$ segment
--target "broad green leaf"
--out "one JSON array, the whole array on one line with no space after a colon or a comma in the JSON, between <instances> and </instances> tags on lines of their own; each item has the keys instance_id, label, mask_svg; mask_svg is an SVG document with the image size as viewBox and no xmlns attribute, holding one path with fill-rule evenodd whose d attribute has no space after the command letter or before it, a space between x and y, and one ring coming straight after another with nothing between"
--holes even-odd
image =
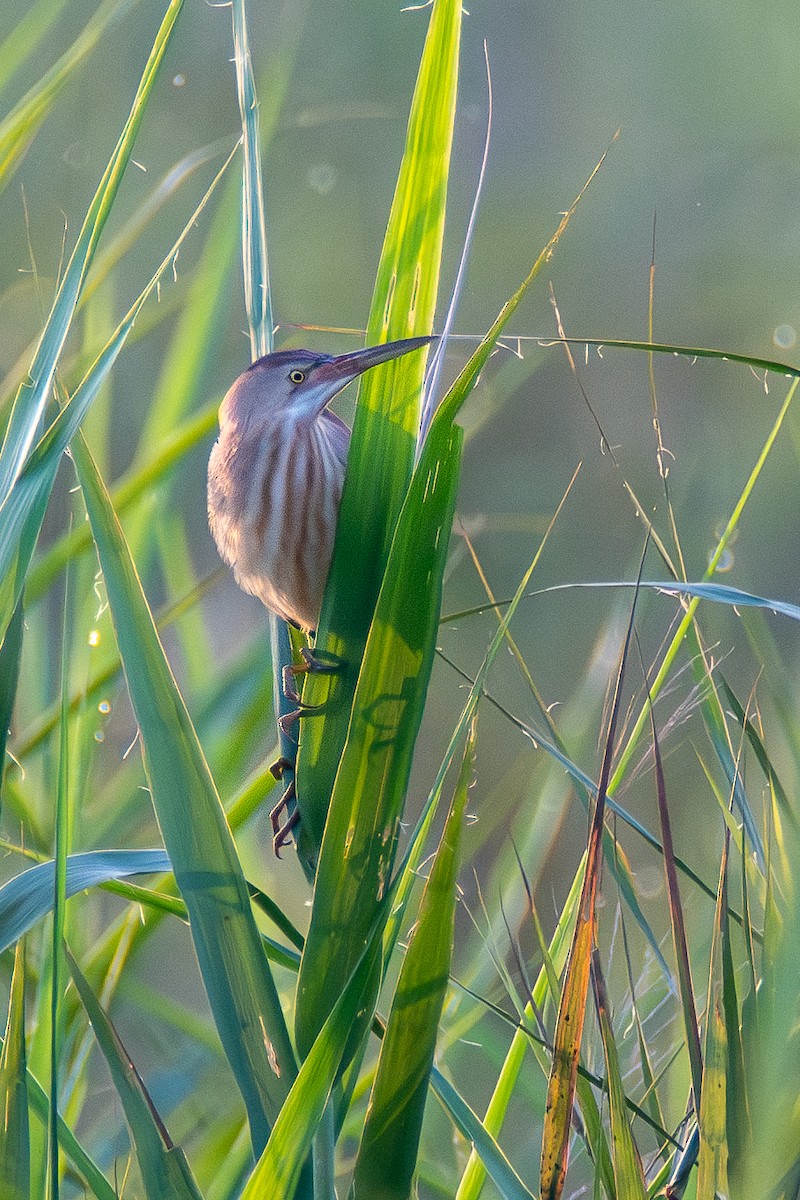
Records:
<instances>
[{"instance_id":1,"label":"broad green leaf","mask_svg":"<svg viewBox=\"0 0 800 1200\"><path fill-rule=\"evenodd\" d=\"M157 1114L136 1068L127 1053L118 1035L72 955L68 951L68 963L72 978L93 1028L96 1039L103 1053L135 1144L137 1161L148 1200L201 1200L200 1193L182 1149L173 1145Z\"/></svg>"},{"instance_id":2,"label":"broad green leaf","mask_svg":"<svg viewBox=\"0 0 800 1200\"><path fill-rule=\"evenodd\" d=\"M118 191L161 64L184 0L171 0L155 41L126 123L90 206L62 279L26 378L21 385L14 401L0 452L0 505L4 506L22 470L38 433L56 369L85 279L92 262L97 245Z\"/></svg>"},{"instance_id":3,"label":"broad green leaf","mask_svg":"<svg viewBox=\"0 0 800 1200\"><path fill-rule=\"evenodd\" d=\"M448 985L451 964L460 837L467 797L475 763L475 730L473 725L442 837L423 894L412 937L402 965L383 1041L354 1173L351 1196L366 1200L378 1196L403 1200L410 1195L440 1018Z\"/></svg>"},{"instance_id":4,"label":"broad green leaf","mask_svg":"<svg viewBox=\"0 0 800 1200\"><path fill-rule=\"evenodd\" d=\"M7 1200L30 1200L30 1155L28 1099L25 1040L24 987L24 961L23 942L17 944L14 963L5 1036L0 1057L0 1096L3 1102L3 1119L0 1123L0 1194Z\"/></svg>"},{"instance_id":5,"label":"broad green leaf","mask_svg":"<svg viewBox=\"0 0 800 1200\"><path fill-rule=\"evenodd\" d=\"M633 1138L626 1107L626 1100L613 1028L609 1002L597 948L592 953L592 980L603 1049L608 1084L613 1165L617 1200L645 1200L647 1195L641 1158Z\"/></svg>"},{"instance_id":6,"label":"broad green leaf","mask_svg":"<svg viewBox=\"0 0 800 1200\"><path fill-rule=\"evenodd\" d=\"M307 678L302 698L309 704L330 703L323 716L302 729L297 781L303 816L303 841L308 840L314 857L319 848L333 784L346 737L357 678L394 530L412 470L426 355L406 355L366 373L361 379L333 558L315 645L346 665L334 679L321 675ZM380 260L367 327L367 345L431 332L434 320L444 228L446 197L455 110L461 18L461 0L435 0L413 97L404 152Z\"/></svg>"},{"instance_id":7,"label":"broad green leaf","mask_svg":"<svg viewBox=\"0 0 800 1200\"><path fill-rule=\"evenodd\" d=\"M415 474L389 562L354 699L353 716L332 799L315 886L315 901L298 980L296 1035L301 1052L309 1049L362 950L365 938L386 895L396 848L398 826L433 659L442 578L454 508L460 453L460 430L454 430L452 439L435 472Z\"/></svg>"},{"instance_id":8,"label":"broad green leaf","mask_svg":"<svg viewBox=\"0 0 800 1200\"><path fill-rule=\"evenodd\" d=\"M197 736L163 650L121 528L86 445L79 439L73 446L73 454L93 530L128 687L141 734L145 766L153 803L178 885L186 903L201 973L222 1043L247 1106L254 1145L260 1149L293 1081L296 1067L277 991L260 941L233 839Z\"/></svg>"}]
</instances>

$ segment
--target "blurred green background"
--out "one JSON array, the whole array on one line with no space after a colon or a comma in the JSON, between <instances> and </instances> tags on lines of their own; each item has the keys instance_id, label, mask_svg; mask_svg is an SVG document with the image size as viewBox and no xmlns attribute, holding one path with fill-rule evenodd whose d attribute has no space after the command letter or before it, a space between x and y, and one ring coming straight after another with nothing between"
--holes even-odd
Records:
<instances>
[{"instance_id":1,"label":"blurred green background","mask_svg":"<svg viewBox=\"0 0 800 1200\"><path fill-rule=\"evenodd\" d=\"M495 5L476 0L465 23L442 309L457 265L478 171L486 117L485 38L495 90L491 158L457 329L479 335L530 265L618 127L622 132L545 273L513 324L515 334L549 336L556 330L545 280L551 279L568 334L605 337L645 337L653 223L657 213L654 338L793 360L800 310L795 278L800 251L797 56L800 33L791 5L667 4ZM428 15L392 4L254 2L248 7L267 146L264 161L274 307L277 322L363 328ZM536 576L537 585L632 576L643 533L560 348L542 349L535 343L495 357L465 421L470 432L459 509L498 597L510 595L578 462L582 473ZM69 246L121 125L161 9L150 0L140 0L115 20L63 94L0 203L3 236L0 366L8 388L19 379L22 352L40 328L40 292L47 303L65 235ZM674 502L690 578L698 578L779 407L784 389L773 380L769 396L747 367L658 357L654 368ZM229 10L193 0L182 14L122 192L107 242L183 155L214 142L232 146L238 129ZM626 476L664 534L668 530L656 466L646 356L622 351L582 352L576 353L580 377ZM791 419L745 517L726 579L745 589L797 601L797 421ZM627 601L610 593L562 593L524 603L515 633L547 703L567 703L586 679L598 638ZM171 312L125 353L107 398L107 462L111 478L128 467L153 397L169 332L185 298L209 223L186 247L161 298ZM109 325L134 298L206 184L213 163L188 183L131 250L102 292ZM238 261L233 259L224 315L204 367L204 395L220 396L248 360ZM225 580L205 607L221 662L266 624L259 606ZM179 495L199 575L217 566L205 525L205 445L182 470ZM44 44L6 91L7 104L38 78L97 8L93 3L69 0ZM440 665L428 732L422 738L423 780L460 704L457 678ZM732 669L735 681L748 688L756 668L736 619L720 610L705 617L720 656L741 649ZM467 670L475 666L493 623L487 615L444 628L441 643ZM481 602L484 594L467 555L455 540L445 612ZM502 720L487 713L484 756L490 781L526 745ZM495 668L495 689L525 719L525 694L509 662ZM276 336L338 351L353 345L353 338L283 328ZM593 773L600 711L594 707L575 755ZM649 598L651 651L657 647L675 602ZM797 662L796 631L773 621L787 663ZM5 35L21 13L9 4L0 15ZM449 357L454 371L467 355L456 342ZM164 589L157 577L148 584L154 602ZM40 278L29 274L29 237Z\"/></svg>"},{"instance_id":2,"label":"blurred green background","mask_svg":"<svg viewBox=\"0 0 800 1200\"><path fill-rule=\"evenodd\" d=\"M800 33L795 6L710 0L649 6L627 2L542 5L474 1L466 18L441 313L454 277L478 173L486 116L485 38L491 65L495 109L489 167L457 330L480 336L525 274L619 127L621 133L546 270L513 323L524 353L497 353L464 419L469 435L458 511L498 597L510 597L578 463L583 468L534 578L535 587L634 576L644 529L621 483L624 474L664 537L668 527L656 460L647 358L626 351L576 352L578 374L622 470L601 449L601 439L562 349L537 345L556 331L546 282L551 279L567 334L644 339L655 217L655 339L797 362L800 242L800 92L796 81ZM292 324L364 328L428 15L392 2L250 0L249 19L262 107L267 220L278 345L301 342L337 353L355 344L353 336L291 329ZM70 246L116 139L162 12L162 4L139 0L115 20L60 98L0 202L0 371L6 395L17 385L52 294L64 237ZM91 319L110 329L142 288L238 134L229 9L189 0L168 53L104 246L181 158L220 141L219 155L178 192L106 282ZM786 394L775 376L768 391L747 367L657 356L654 369L674 507L690 580L699 578ZM484 866L509 850L508 830L526 850L545 916L572 876L585 838L585 817L561 776L500 714L484 706L472 849L485 839ZM513 633L580 767L597 776L606 686L614 671L629 593L563 591L522 602ZM727 561L726 583L798 604L799 425L796 412L784 428ZM88 426L91 440L112 480L129 466L157 387L168 339L185 301L212 220L207 214L162 291L163 318L130 345ZM720 817L694 752L711 755L687 672L659 707L678 850L715 885ZM208 596L203 612L216 654L208 673L224 671L249 645L267 670L266 615L226 577ZM205 466L210 439L185 463L166 507L150 496L149 519L185 523L198 577L219 565L205 522ZM233 251L225 310L205 351L203 396L220 397L249 360L238 261ZM440 662L419 747L412 806L425 794L462 703L461 680ZM707 642L744 699L761 665L736 614L709 606L701 618ZM89 0L67 0L50 35L1 98L7 108L45 71L97 9ZM40 672L36 705L57 695L58 604L51 598L30 615L26 663ZM262 821L245 864L302 922L304 891L294 863L273 864ZM97 805L135 731L125 703L116 701L91 767ZM443 626L440 645L466 672L475 670L495 624L492 613ZM485 595L462 541L455 536L444 604L446 614L483 601ZM647 909L659 931L666 929L660 860L625 833ZM771 691L789 686L798 669L798 631L785 621L769 620L785 675L762 680L758 697L769 710ZM224 794L234 788L181 657L171 634L167 641ZM500 655L490 689L524 721L534 721L529 697L509 656ZM644 656L654 657L677 609L675 600L648 596L641 603ZM82 834L81 849L131 835L147 845L154 829L117 830L110 814ZM653 829L653 781L645 771L620 799ZM51 540L66 524L72 478L65 473L45 531ZM250 732L253 763L273 744L268 710ZM688 891L689 921L710 930L711 903ZM145 576L153 605L172 592L159 571ZM19 6L0 8L0 38L20 19ZM454 341L447 365L452 374L466 358L467 345ZM227 719L235 723L242 693L232 686ZM665 577L651 552L646 575ZM39 276L30 273L29 239Z\"/></svg>"},{"instance_id":3,"label":"blurred green background","mask_svg":"<svg viewBox=\"0 0 800 1200\"><path fill-rule=\"evenodd\" d=\"M655 339L793 360L800 319L796 274L800 253L798 111L795 65L800 33L792 6L743 4L530 6L476 1L464 23L461 99L451 190L445 294L455 270L477 176L487 107L482 41L487 42L494 92L492 153L457 330L478 335L523 276L611 138L622 132L547 270L569 335L645 337L652 230L656 213ZM427 16L392 4L253 0L249 12L267 145L263 160L276 322L361 327L365 320ZM530 343L521 362L508 352L496 355L466 420L471 432L459 509L498 596L510 595L577 462L583 470L536 577L537 585L632 576L643 533L561 350ZM42 319L38 289L47 303L65 235L69 246L117 136L162 8L152 0L140 0L115 20L63 94L0 203L2 283L0 369L10 390ZM773 381L769 396L747 367L657 358L655 373L675 508L690 577L699 577L781 402L782 387ZM228 9L192 0L183 13L118 206L107 242L183 155L211 143L233 144L238 130ZM798 422L790 418L736 540L727 581L759 593L798 601ZM633 488L666 533L644 354L577 354L583 384ZM517 619L515 632L547 702L567 702L581 685L609 615L626 603L612 594L582 592L527 601ZM208 222L180 255L175 280L162 289L163 319L124 354L105 405L110 476L128 467L155 390L164 347L188 290ZM135 297L209 178L207 166L170 203L103 287L108 325ZM226 306L204 366L204 395L219 397L248 361L238 265L233 258ZM258 605L225 580L214 591L205 609L223 662L265 622ZM216 568L216 556L205 527L205 445L182 475L179 494L199 575ZM69 45L97 5L70 0L40 49L5 92L9 104ZM437 668L435 715L420 752L434 756L459 705L457 680L445 666ZM736 618L720 610L705 617L721 655L740 647L733 674L747 687L755 668ZM442 644L469 670L487 642L492 616L446 626ZM552 336L555 321L543 277L512 326L519 335ZM484 597L468 558L455 541L445 612ZM499 719L487 714L490 778L524 745ZM284 329L277 334L339 352L352 338ZM675 602L648 599L655 650ZM592 773L601 712L594 710L578 759ZM497 694L526 703L510 664L494 676ZM796 631L776 621L773 627L788 665L796 663ZM7 4L0 15L4 36L23 12ZM468 351L455 342L449 360L454 371ZM148 582L154 602L164 591L158 578ZM29 237L41 280L30 275ZM60 526L55 505L48 535Z\"/></svg>"}]
</instances>

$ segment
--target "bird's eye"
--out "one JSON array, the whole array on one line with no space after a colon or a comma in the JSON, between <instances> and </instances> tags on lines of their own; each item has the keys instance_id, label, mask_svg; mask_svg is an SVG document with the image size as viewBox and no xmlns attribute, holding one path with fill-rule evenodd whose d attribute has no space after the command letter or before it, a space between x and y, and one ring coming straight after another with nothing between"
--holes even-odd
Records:
<instances>
[{"instance_id":1,"label":"bird's eye","mask_svg":"<svg viewBox=\"0 0 800 1200\"><path fill-rule=\"evenodd\" d=\"M306 377L304 372L298 369L293 369L289 375L289 380L295 385L302 383Z\"/></svg>"}]
</instances>

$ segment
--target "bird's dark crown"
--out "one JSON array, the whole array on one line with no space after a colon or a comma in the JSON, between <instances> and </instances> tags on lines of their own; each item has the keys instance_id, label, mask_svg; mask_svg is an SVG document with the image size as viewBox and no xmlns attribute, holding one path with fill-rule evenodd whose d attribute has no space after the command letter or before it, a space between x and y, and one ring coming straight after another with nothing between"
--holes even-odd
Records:
<instances>
[{"instance_id":1,"label":"bird's dark crown","mask_svg":"<svg viewBox=\"0 0 800 1200\"><path fill-rule=\"evenodd\" d=\"M263 367L282 366L292 366L299 363L310 367L317 366L332 360L332 356L327 355L305 349L290 349L277 351L263 356L256 360L247 368L247 372Z\"/></svg>"}]
</instances>

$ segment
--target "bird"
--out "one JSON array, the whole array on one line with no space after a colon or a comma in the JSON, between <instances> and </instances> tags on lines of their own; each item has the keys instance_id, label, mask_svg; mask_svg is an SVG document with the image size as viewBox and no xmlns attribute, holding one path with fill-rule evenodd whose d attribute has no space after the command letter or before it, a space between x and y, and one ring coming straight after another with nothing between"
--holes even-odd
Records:
<instances>
[{"instance_id":1,"label":"bird","mask_svg":"<svg viewBox=\"0 0 800 1200\"><path fill-rule=\"evenodd\" d=\"M279 350L258 358L234 381L219 408L219 435L211 452L208 467L208 520L219 554L232 569L237 584L282 619L311 636L316 630L332 557L351 434L349 427L327 406L355 378L375 366L429 345L437 338L421 336L394 341L333 357L304 349ZM270 815L277 857L300 819L292 771L289 785ZM309 648L303 647L303 665L286 664L282 671L283 693L294 703L300 700L289 680L303 670L337 670L335 665L318 659ZM287 734L290 722L311 710L300 708L277 719L282 733ZM270 768L278 780L294 764L283 756Z\"/></svg>"},{"instance_id":2,"label":"bird","mask_svg":"<svg viewBox=\"0 0 800 1200\"><path fill-rule=\"evenodd\" d=\"M369 347L335 357L303 349L280 350L256 359L233 383L219 407L219 436L210 454L208 469L208 514L210 529L221 558L232 568L238 586L261 601L274 614L308 634L316 630L331 561L351 435L349 427L327 406L348 384L370 368L429 345L434 337L413 337Z\"/></svg>"}]
</instances>

